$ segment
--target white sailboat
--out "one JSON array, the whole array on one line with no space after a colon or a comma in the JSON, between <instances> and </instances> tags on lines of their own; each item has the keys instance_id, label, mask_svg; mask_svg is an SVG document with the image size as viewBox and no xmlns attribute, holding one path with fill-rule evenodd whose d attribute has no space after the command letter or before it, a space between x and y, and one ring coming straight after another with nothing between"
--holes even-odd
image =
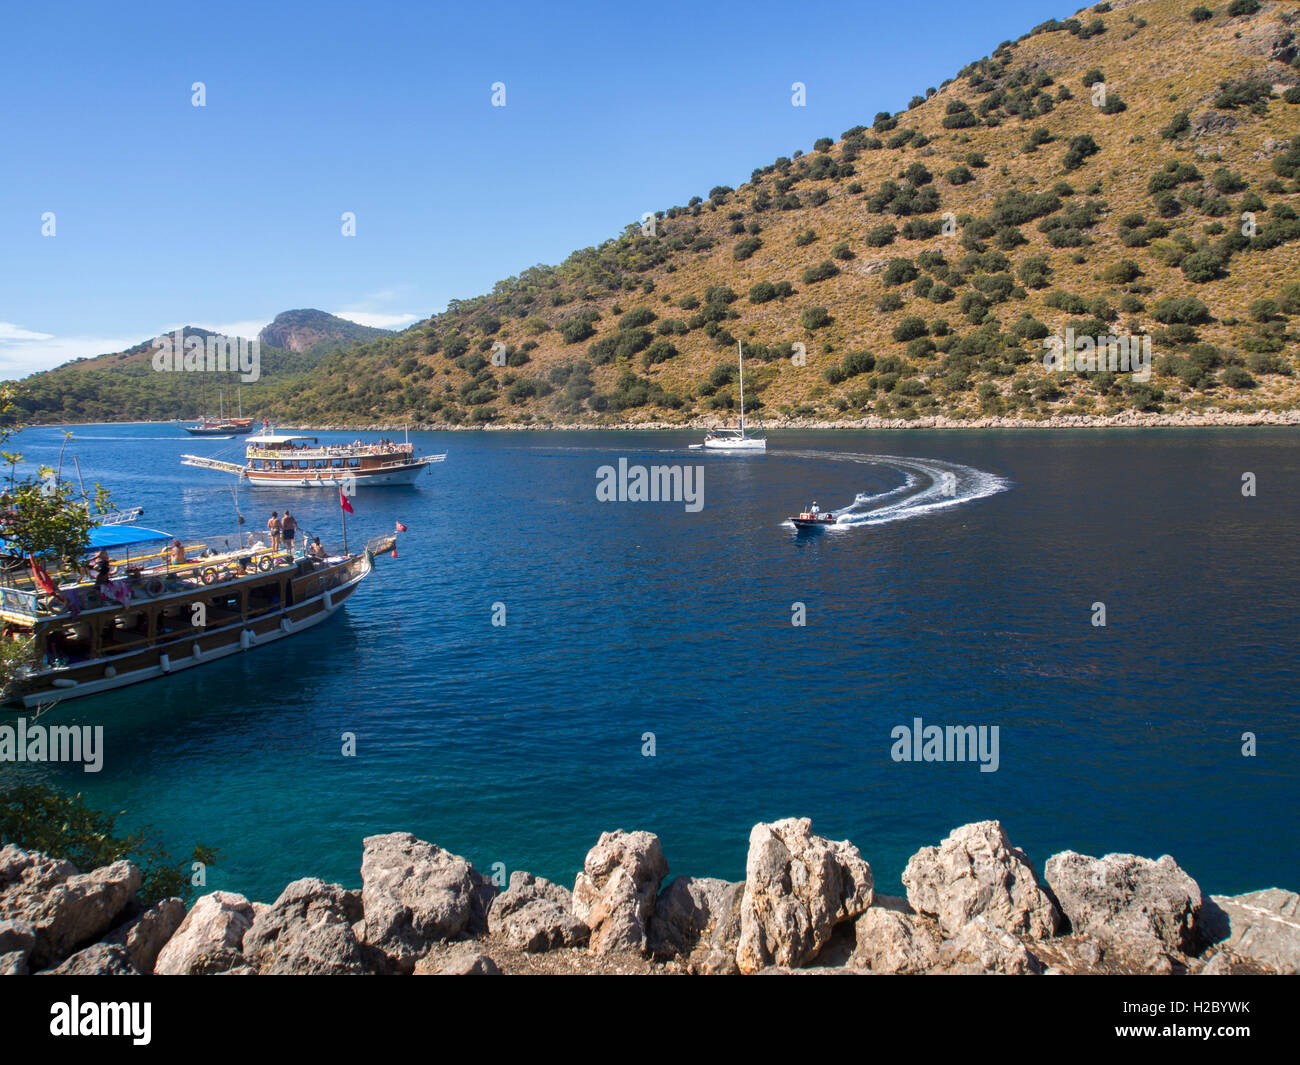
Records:
<instances>
[{"instance_id":1,"label":"white sailboat","mask_svg":"<svg viewBox=\"0 0 1300 1065\"><path fill-rule=\"evenodd\" d=\"M739 427L737 429L723 428L711 430L702 444L691 445L691 449L701 449L737 452L766 451L766 437L757 437L746 434L744 424L743 344L738 342L739 359L740 407Z\"/></svg>"}]
</instances>

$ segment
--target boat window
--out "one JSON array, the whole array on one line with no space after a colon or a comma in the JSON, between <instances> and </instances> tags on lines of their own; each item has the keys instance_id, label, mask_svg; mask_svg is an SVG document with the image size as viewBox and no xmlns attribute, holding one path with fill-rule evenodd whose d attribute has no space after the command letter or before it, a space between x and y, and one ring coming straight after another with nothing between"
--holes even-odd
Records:
<instances>
[{"instance_id":1,"label":"boat window","mask_svg":"<svg viewBox=\"0 0 1300 1065\"><path fill-rule=\"evenodd\" d=\"M359 468L361 464L360 458L348 458L347 463L348 467L353 468Z\"/></svg>"}]
</instances>

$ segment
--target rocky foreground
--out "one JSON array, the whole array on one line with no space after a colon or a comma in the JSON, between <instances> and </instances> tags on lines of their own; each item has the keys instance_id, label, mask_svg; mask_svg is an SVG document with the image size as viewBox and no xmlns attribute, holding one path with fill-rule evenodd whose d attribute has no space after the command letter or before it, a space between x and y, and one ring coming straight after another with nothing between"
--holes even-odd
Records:
<instances>
[{"instance_id":1,"label":"rocky foreground","mask_svg":"<svg viewBox=\"0 0 1300 1065\"><path fill-rule=\"evenodd\" d=\"M0 974L185 974L818 973L1045 974L1123 972L1224 974L1300 972L1300 895L1274 888L1233 897L1206 896L1169 855L1155 860L1119 853L1097 858L1066 851L1047 860L1043 881L996 820L965 825L910 858L903 876L906 898L875 894L871 867L854 845L813 835L808 818L757 824L751 832L744 882L679 876L663 887L669 869L656 836L645 831L604 833L588 854L572 889L517 871L503 892L466 860L404 832L365 838L359 892L311 878L294 881L269 905L221 890L202 896L187 910L179 898L144 908L136 900L141 871L124 860L83 875L69 863L9 844L0 850Z\"/></svg>"}]
</instances>

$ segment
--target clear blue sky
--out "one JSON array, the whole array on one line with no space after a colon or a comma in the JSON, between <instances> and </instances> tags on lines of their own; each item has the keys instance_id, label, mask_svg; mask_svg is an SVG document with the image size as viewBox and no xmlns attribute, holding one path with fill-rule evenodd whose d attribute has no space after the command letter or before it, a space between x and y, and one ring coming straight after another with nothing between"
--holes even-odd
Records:
<instances>
[{"instance_id":1,"label":"clear blue sky","mask_svg":"<svg viewBox=\"0 0 1300 1065\"><path fill-rule=\"evenodd\" d=\"M369 323L398 327L489 289L495 281L615 235L641 215L747 179L752 169L890 110L1049 17L1064 17L1074 10L1045 0L867 2L603 3L343 4L9 4L0 18L0 377L17 376L76 357L116 350L185 323L251 333L283 309L316 307ZM790 106L794 81L807 85L807 107ZM356 213L357 237L339 234L344 211ZM191 106L191 84L206 83L206 108ZM506 84L506 107L491 107L491 85ZM55 212L56 236L41 237L42 213Z\"/></svg>"}]
</instances>

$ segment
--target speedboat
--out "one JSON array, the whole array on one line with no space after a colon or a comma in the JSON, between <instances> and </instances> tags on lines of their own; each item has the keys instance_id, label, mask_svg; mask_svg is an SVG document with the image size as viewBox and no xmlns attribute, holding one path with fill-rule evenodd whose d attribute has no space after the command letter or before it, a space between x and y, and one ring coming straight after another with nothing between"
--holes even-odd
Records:
<instances>
[{"instance_id":1,"label":"speedboat","mask_svg":"<svg viewBox=\"0 0 1300 1065\"><path fill-rule=\"evenodd\" d=\"M821 511L814 503L813 507L789 519L797 529L814 529L834 525L836 521L836 517L833 512Z\"/></svg>"}]
</instances>

